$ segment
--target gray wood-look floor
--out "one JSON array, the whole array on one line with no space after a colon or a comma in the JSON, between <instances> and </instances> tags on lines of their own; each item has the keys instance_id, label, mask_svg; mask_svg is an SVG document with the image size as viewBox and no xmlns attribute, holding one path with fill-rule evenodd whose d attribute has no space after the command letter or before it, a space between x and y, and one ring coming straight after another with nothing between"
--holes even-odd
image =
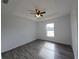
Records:
<instances>
[{"instance_id":1,"label":"gray wood-look floor","mask_svg":"<svg viewBox=\"0 0 79 59\"><path fill-rule=\"evenodd\" d=\"M11 50L4 53L2 53L2 59L74 59L72 50L70 46L61 44L54 43L42 40L36 40L28 44L26 44L24 45Z\"/></svg>"}]
</instances>

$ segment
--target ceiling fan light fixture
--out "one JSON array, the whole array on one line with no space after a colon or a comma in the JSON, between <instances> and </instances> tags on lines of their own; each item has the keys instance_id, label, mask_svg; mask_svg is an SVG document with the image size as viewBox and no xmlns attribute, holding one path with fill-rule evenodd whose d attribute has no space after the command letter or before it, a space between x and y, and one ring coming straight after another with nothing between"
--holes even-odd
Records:
<instances>
[{"instance_id":1,"label":"ceiling fan light fixture","mask_svg":"<svg viewBox=\"0 0 79 59\"><path fill-rule=\"evenodd\" d=\"M38 18L43 17L43 14L47 13L44 11L42 11L38 9L33 9L35 10L31 10L34 12L30 13L36 15L34 16Z\"/></svg>"},{"instance_id":2,"label":"ceiling fan light fixture","mask_svg":"<svg viewBox=\"0 0 79 59\"><path fill-rule=\"evenodd\" d=\"M39 16L38 14L34 15L38 18L41 17L39 13Z\"/></svg>"}]
</instances>

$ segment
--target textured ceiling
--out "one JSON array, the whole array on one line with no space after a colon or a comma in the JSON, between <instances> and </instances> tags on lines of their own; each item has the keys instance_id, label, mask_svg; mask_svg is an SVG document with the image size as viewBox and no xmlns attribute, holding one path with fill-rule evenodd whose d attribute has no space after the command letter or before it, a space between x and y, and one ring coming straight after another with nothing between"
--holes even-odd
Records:
<instances>
[{"instance_id":1,"label":"textured ceiling","mask_svg":"<svg viewBox=\"0 0 79 59\"><path fill-rule=\"evenodd\" d=\"M17 16L24 17L31 20L46 20L51 19L64 15L69 14L71 9L72 0L9 0L9 2L10 3L6 4L6 7L9 13L11 13ZM36 8L43 9L46 11L46 14L44 14L44 17L38 19L35 17L33 17L35 16L29 13L31 12L27 10L32 10Z\"/></svg>"}]
</instances>

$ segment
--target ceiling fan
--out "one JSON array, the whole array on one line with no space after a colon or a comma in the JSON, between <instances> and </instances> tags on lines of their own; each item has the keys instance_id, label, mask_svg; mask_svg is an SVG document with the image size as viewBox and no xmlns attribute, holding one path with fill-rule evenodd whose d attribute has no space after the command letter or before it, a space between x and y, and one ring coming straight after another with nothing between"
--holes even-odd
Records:
<instances>
[{"instance_id":1,"label":"ceiling fan","mask_svg":"<svg viewBox=\"0 0 79 59\"><path fill-rule=\"evenodd\" d=\"M35 9L33 10L29 10L33 12L30 14L33 14L35 15L35 17L40 18L38 17L43 17L43 14L47 13L43 10Z\"/></svg>"}]
</instances>

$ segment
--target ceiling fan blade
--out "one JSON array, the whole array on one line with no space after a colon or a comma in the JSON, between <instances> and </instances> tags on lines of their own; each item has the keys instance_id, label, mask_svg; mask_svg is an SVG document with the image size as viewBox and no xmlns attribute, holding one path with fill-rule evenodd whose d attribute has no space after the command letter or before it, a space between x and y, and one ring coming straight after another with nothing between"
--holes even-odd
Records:
<instances>
[{"instance_id":1,"label":"ceiling fan blade","mask_svg":"<svg viewBox=\"0 0 79 59\"><path fill-rule=\"evenodd\" d=\"M42 16L43 18L43 15L39 15Z\"/></svg>"},{"instance_id":2,"label":"ceiling fan blade","mask_svg":"<svg viewBox=\"0 0 79 59\"><path fill-rule=\"evenodd\" d=\"M41 14L47 13L45 12L41 12Z\"/></svg>"},{"instance_id":3,"label":"ceiling fan blade","mask_svg":"<svg viewBox=\"0 0 79 59\"><path fill-rule=\"evenodd\" d=\"M35 9L36 13L40 13L40 10L39 9Z\"/></svg>"}]
</instances>

